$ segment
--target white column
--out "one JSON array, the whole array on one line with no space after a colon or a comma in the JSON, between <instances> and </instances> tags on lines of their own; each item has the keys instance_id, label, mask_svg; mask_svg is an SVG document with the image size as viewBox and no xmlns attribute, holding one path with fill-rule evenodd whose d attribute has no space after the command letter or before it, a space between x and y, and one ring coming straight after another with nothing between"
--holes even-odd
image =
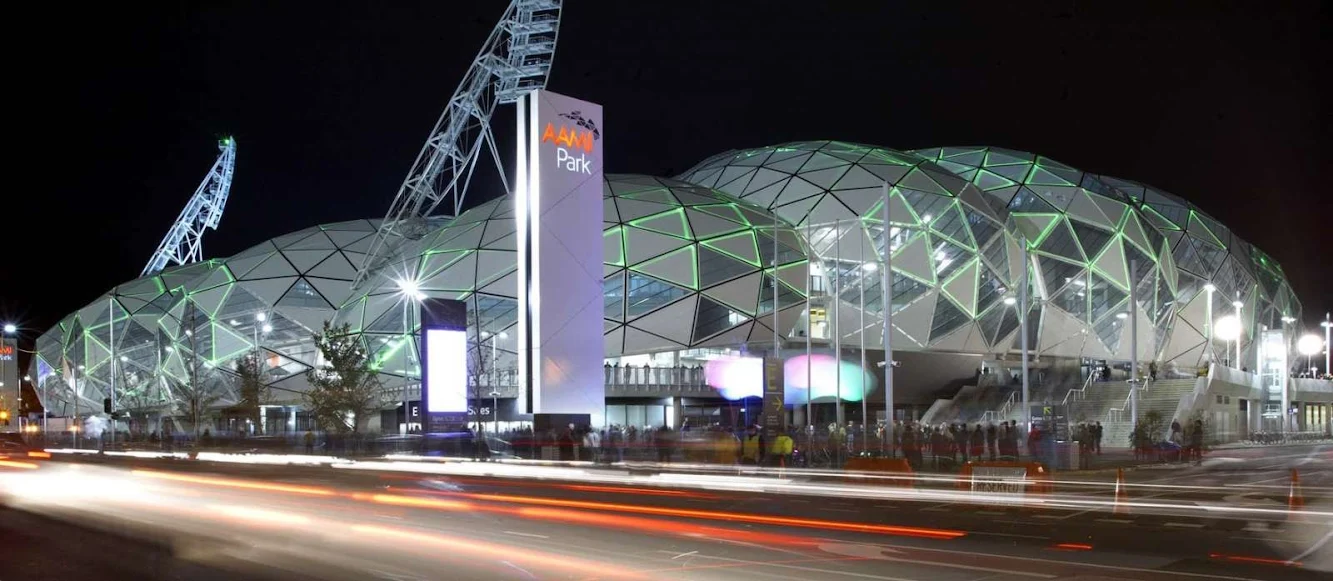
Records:
<instances>
[{"instance_id":1,"label":"white column","mask_svg":"<svg viewBox=\"0 0 1333 581\"><path fill-rule=\"evenodd\" d=\"M1031 431L1031 420L1029 400L1030 391L1029 378L1029 363L1028 359L1029 347L1029 335L1028 328L1030 261L1028 250L1028 244L1025 236L1020 236L1019 240L1022 250L1023 269L1020 284L1020 322L1021 344L1022 399L1023 415L1025 422L1024 429Z\"/></svg>"},{"instance_id":2,"label":"white column","mask_svg":"<svg viewBox=\"0 0 1333 581\"><path fill-rule=\"evenodd\" d=\"M812 243L810 223L807 218L806 231L806 240L809 253L807 261L806 293L805 302L807 325L805 336L807 377L806 386L806 411L805 426L812 426L814 419L812 411L812 367L811 363L812 353L812 336L813 328L811 295L812 291L811 281L813 274L811 268L815 262L814 247Z\"/></svg>"},{"instance_id":3,"label":"white column","mask_svg":"<svg viewBox=\"0 0 1333 581\"><path fill-rule=\"evenodd\" d=\"M1136 425L1138 416L1138 387L1137 334L1137 314L1136 285L1132 277L1133 273L1137 271L1137 259L1130 259L1129 297L1130 309L1129 313L1131 333L1131 361L1130 398L1131 426Z\"/></svg>"},{"instance_id":4,"label":"white column","mask_svg":"<svg viewBox=\"0 0 1333 581\"><path fill-rule=\"evenodd\" d=\"M841 341L840 318L840 279L841 257L840 253L841 231L841 220L835 222L835 234L834 238L835 250L834 270L830 279L833 283L831 288L832 292L833 318L832 317L833 342L835 358L835 383L836 387L835 416L838 427L842 427L845 422L843 404L841 378Z\"/></svg>"},{"instance_id":5,"label":"white column","mask_svg":"<svg viewBox=\"0 0 1333 581\"><path fill-rule=\"evenodd\" d=\"M863 218L858 218L856 225L856 232L858 239L858 284L859 296L858 300L859 322L859 330L858 334L860 358L861 379L861 395L862 427L863 434L860 444L863 452L865 448L865 443L868 439L868 405L867 398L868 386L864 384L864 375L866 367L865 342L865 299L864 290L866 279L866 265L864 253L864 242L866 235Z\"/></svg>"},{"instance_id":6,"label":"white column","mask_svg":"<svg viewBox=\"0 0 1333 581\"><path fill-rule=\"evenodd\" d=\"M892 295L892 266L892 229L890 219L890 188L886 181L883 185L882 208L884 235L884 261L881 275L882 293L883 334L882 335L885 367L884 372L884 389L886 418L885 437L890 437L893 419L893 361L891 345Z\"/></svg>"}]
</instances>

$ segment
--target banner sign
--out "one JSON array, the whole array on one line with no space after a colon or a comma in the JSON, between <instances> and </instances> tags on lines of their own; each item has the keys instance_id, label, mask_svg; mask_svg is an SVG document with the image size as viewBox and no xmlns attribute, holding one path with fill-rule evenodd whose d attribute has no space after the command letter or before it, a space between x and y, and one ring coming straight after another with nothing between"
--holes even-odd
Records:
<instances>
[{"instance_id":1,"label":"banner sign","mask_svg":"<svg viewBox=\"0 0 1333 581\"><path fill-rule=\"evenodd\" d=\"M975 493L1010 495L1021 496L1025 494L1027 469L1022 467L973 466L971 480L971 491Z\"/></svg>"}]
</instances>

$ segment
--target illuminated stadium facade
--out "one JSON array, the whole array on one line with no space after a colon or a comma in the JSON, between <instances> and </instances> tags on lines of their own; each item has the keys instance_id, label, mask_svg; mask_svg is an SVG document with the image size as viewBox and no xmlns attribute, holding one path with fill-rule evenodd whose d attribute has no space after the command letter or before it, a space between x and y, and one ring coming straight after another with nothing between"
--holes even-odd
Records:
<instances>
[{"instance_id":1,"label":"illuminated stadium facade","mask_svg":"<svg viewBox=\"0 0 1333 581\"><path fill-rule=\"evenodd\" d=\"M943 375L929 377L901 369L896 402L925 407L949 379L970 376L979 361L1014 361L1018 353L1019 310L1014 298L1027 242L1032 269L1031 350L1047 360L1124 362L1131 358L1128 320L1130 287L1138 296L1138 359L1184 370L1228 358L1235 345L1210 340L1209 317L1241 309L1240 361L1254 360L1257 328L1282 329L1301 309L1276 262L1188 202L1144 184L1082 172L1044 157L996 148L939 148L910 152L824 140L729 152L709 158L674 179L635 175L608 175L604 196L604 339L609 422L657 425L696 415L716 415L723 396L704 384L703 361L742 352L770 354L776 325L788 363L788 388L807 389L792 373L792 359L842 346L843 361L862 373L844 373L870 390L843 399L876 401L883 326L881 269L886 239L892 251L892 312L894 352L941 357L922 364L948 368ZM400 280L412 280L426 296L466 300L470 307L472 361L482 362L472 379L479 408L501 398L501 420L514 420L517 300L514 221L508 197L432 222L424 238L398 241L394 261L356 290L351 284L379 222L360 220L312 227L265 242L231 257L182 266L122 284L68 316L38 339L33 376L53 415L100 409L114 379L119 408L153 418L172 414L177 387L194 375L217 393L216 409L237 403L236 360L258 352L274 398L265 419L272 429L305 429L297 417L306 371L320 363L310 336L326 322L347 323L364 341L385 384L383 430L403 422L398 402L419 398L413 299L401 292ZM881 203L886 181L891 191L891 227L886 237ZM832 392L823 373L812 390L818 401L830 401Z\"/></svg>"}]
</instances>

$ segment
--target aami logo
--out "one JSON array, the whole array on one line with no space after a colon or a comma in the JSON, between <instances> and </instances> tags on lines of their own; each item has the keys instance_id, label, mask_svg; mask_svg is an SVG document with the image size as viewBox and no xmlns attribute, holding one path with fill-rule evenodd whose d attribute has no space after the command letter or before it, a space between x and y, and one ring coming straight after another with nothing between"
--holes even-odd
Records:
<instances>
[{"instance_id":1,"label":"aami logo","mask_svg":"<svg viewBox=\"0 0 1333 581\"><path fill-rule=\"evenodd\" d=\"M558 127L552 122L547 123L541 139L542 143L552 142L555 146L556 164L567 171L586 174L591 174L591 154L594 148L594 141L600 139L600 132L594 122L583 117L579 111L568 113L560 113L559 117L573 121L574 128L563 123Z\"/></svg>"}]
</instances>

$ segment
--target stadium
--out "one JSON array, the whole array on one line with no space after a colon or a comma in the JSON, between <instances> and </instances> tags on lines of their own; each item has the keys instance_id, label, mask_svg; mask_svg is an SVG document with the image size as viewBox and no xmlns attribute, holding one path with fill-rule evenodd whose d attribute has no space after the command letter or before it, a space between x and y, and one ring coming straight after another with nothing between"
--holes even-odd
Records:
<instances>
[{"instance_id":1,"label":"stadium","mask_svg":"<svg viewBox=\"0 0 1333 581\"><path fill-rule=\"evenodd\" d=\"M894 414L898 419L940 421L1020 417L1014 403L1021 356L1019 282L1027 259L1033 281L1028 317L1035 401L1063 403L1083 419L1117 422L1130 359L1161 369L1161 387L1143 402L1150 409L1208 413L1237 432L1256 426L1288 402L1311 406L1298 419L1326 426L1329 402L1297 393L1235 392L1246 404L1211 407L1213 386L1259 384L1240 376L1275 356L1265 332L1280 331L1282 378L1301 307L1277 262L1184 199L1139 182L1088 173L1038 155L990 147L949 147L903 151L831 140L730 151L706 159L679 176L607 175L604 186L604 332L607 423L647 426L745 422L750 397L729 394L706 374L708 362L745 353L772 355L776 338L785 366L789 420L798 425L836 421L883 420L882 275L885 247L891 248L891 313L895 371ZM53 415L99 412L114 383L118 406L143 427L180 414L181 389L208 389L216 429L291 433L312 427L301 406L307 371L322 364L311 337L327 322L350 325L368 350L384 387L374 431L399 432L412 426L407 411L419 396L414 293L403 293L404 279L426 296L464 300L468 303L475 419L517 425L529 418L517 413L515 228L511 200L502 194L451 218L433 218L421 238L397 240L393 263L356 288L351 284L380 223L373 219L312 226L255 245L233 256L178 266L113 287L38 338L33 387ZM236 361L258 353L269 394L260 426L240 426L224 412L238 401ZM1231 314L1241 322L1231 338L1217 332L1215 319ZM1209 379L1202 398L1194 394L1201 367ZM891 191L887 232L882 204L885 183Z\"/></svg>"}]
</instances>

